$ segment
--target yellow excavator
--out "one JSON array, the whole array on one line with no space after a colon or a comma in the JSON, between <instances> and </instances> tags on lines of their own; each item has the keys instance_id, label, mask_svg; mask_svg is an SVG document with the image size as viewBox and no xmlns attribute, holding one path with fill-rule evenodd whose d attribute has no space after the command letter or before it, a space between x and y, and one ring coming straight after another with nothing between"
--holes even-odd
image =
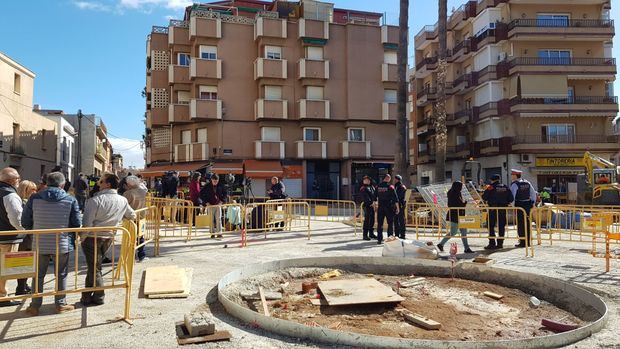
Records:
<instances>
[{"instance_id":1,"label":"yellow excavator","mask_svg":"<svg viewBox=\"0 0 620 349\"><path fill-rule=\"evenodd\" d=\"M620 205L620 185L617 180L619 167L607 160L590 152L585 152L583 160L586 170L587 184L591 191L591 200L585 199L596 205Z\"/></svg>"}]
</instances>

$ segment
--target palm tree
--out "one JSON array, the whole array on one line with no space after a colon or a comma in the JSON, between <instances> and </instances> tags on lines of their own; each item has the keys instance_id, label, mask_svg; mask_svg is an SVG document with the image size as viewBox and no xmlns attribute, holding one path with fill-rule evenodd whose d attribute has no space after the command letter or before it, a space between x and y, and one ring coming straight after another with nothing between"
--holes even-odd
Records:
<instances>
[{"instance_id":1,"label":"palm tree","mask_svg":"<svg viewBox=\"0 0 620 349\"><path fill-rule=\"evenodd\" d=\"M446 114L446 86L447 64L447 0L438 0L438 25L439 47L439 52L437 74L436 85L437 83L437 97L436 101L433 105L433 120L435 131L436 159L435 166L435 183L441 183L445 182L445 168L447 141Z\"/></svg>"},{"instance_id":2,"label":"palm tree","mask_svg":"<svg viewBox=\"0 0 620 349\"><path fill-rule=\"evenodd\" d=\"M407 99L407 62L408 40L408 22L409 18L408 14L409 4L409 0L400 0L399 31L399 43L397 55L398 77L397 102L396 139L396 149L394 170L403 177L403 181L406 186L410 185L407 150L408 144Z\"/></svg>"}]
</instances>

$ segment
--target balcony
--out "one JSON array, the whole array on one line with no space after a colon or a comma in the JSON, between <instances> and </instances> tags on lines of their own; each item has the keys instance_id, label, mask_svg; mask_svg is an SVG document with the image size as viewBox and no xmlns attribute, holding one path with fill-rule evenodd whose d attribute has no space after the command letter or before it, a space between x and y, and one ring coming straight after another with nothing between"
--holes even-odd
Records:
<instances>
[{"instance_id":1,"label":"balcony","mask_svg":"<svg viewBox=\"0 0 620 349\"><path fill-rule=\"evenodd\" d=\"M254 62L254 76L255 80L261 78L287 79L287 60L283 60L262 58L257 58Z\"/></svg>"},{"instance_id":2,"label":"balcony","mask_svg":"<svg viewBox=\"0 0 620 349\"><path fill-rule=\"evenodd\" d=\"M465 124L471 120L472 118L473 113L473 109L469 108L471 109L467 109L461 110L453 114L449 114L446 119L446 124L449 126L461 125Z\"/></svg>"},{"instance_id":3,"label":"balcony","mask_svg":"<svg viewBox=\"0 0 620 349\"><path fill-rule=\"evenodd\" d=\"M426 86L416 93L416 103L418 107L424 106L433 101L437 99L437 87Z\"/></svg>"},{"instance_id":4,"label":"balcony","mask_svg":"<svg viewBox=\"0 0 620 349\"><path fill-rule=\"evenodd\" d=\"M422 28L416 35L414 40L414 44L417 49L422 50L426 48L430 44L432 40L438 39L438 22L434 25L427 25Z\"/></svg>"},{"instance_id":5,"label":"balcony","mask_svg":"<svg viewBox=\"0 0 620 349\"><path fill-rule=\"evenodd\" d=\"M517 19L508 24L508 33L509 37L516 37L520 39L537 40L547 41L548 40L560 40L564 39L573 40L598 41L613 37L614 33L614 20L590 19Z\"/></svg>"},{"instance_id":6,"label":"balcony","mask_svg":"<svg viewBox=\"0 0 620 349\"><path fill-rule=\"evenodd\" d=\"M475 122L489 118L494 117L502 116L511 114L510 104L508 100L504 99L496 102L489 102L477 107L472 108L472 114L471 121Z\"/></svg>"},{"instance_id":7,"label":"balcony","mask_svg":"<svg viewBox=\"0 0 620 349\"><path fill-rule=\"evenodd\" d=\"M173 52L189 52L190 45L189 36L189 27L176 26L170 25L168 33L168 43L172 46Z\"/></svg>"},{"instance_id":8,"label":"balcony","mask_svg":"<svg viewBox=\"0 0 620 349\"><path fill-rule=\"evenodd\" d=\"M258 99L255 104L255 118L258 119L270 118L273 119L288 119L288 104L286 100L274 100Z\"/></svg>"},{"instance_id":9,"label":"balcony","mask_svg":"<svg viewBox=\"0 0 620 349\"><path fill-rule=\"evenodd\" d=\"M397 82L398 78L398 66L395 64L391 64L383 63L382 66L382 82Z\"/></svg>"},{"instance_id":10,"label":"balcony","mask_svg":"<svg viewBox=\"0 0 620 349\"><path fill-rule=\"evenodd\" d=\"M340 157L344 159L371 159L371 142L367 141L341 141L340 144Z\"/></svg>"},{"instance_id":11,"label":"balcony","mask_svg":"<svg viewBox=\"0 0 620 349\"><path fill-rule=\"evenodd\" d=\"M261 17L257 17L255 22L254 29L254 36L255 40L259 38L265 37L276 38L280 38L287 39L287 19L277 19Z\"/></svg>"},{"instance_id":12,"label":"balcony","mask_svg":"<svg viewBox=\"0 0 620 349\"><path fill-rule=\"evenodd\" d=\"M452 88L450 92L453 94L457 94L459 95L464 94L470 91L474 87L478 85L477 78L477 73L467 73L458 77L452 84Z\"/></svg>"},{"instance_id":13,"label":"balcony","mask_svg":"<svg viewBox=\"0 0 620 349\"><path fill-rule=\"evenodd\" d=\"M397 103L382 102L382 120L386 120L395 121L397 118Z\"/></svg>"},{"instance_id":14,"label":"balcony","mask_svg":"<svg viewBox=\"0 0 620 349\"><path fill-rule=\"evenodd\" d=\"M222 37L222 20L218 18L203 18L194 16L190 18L190 29L189 34L191 38L197 37L206 38L214 38L218 39Z\"/></svg>"},{"instance_id":15,"label":"balcony","mask_svg":"<svg viewBox=\"0 0 620 349\"><path fill-rule=\"evenodd\" d=\"M467 143L463 144L461 144L454 146L449 146L447 147L446 156L448 159L464 159L469 157L470 155L470 145Z\"/></svg>"},{"instance_id":16,"label":"balcony","mask_svg":"<svg viewBox=\"0 0 620 349\"><path fill-rule=\"evenodd\" d=\"M447 28L450 30L461 30L466 24L468 19L476 16L477 0L472 0L462 5L455 11L450 15L447 21Z\"/></svg>"},{"instance_id":17,"label":"balcony","mask_svg":"<svg viewBox=\"0 0 620 349\"><path fill-rule=\"evenodd\" d=\"M423 58L420 62L416 64L416 77L419 78L423 78L427 76L429 74L437 69L438 58L439 57L435 56L433 57L429 57Z\"/></svg>"},{"instance_id":18,"label":"balcony","mask_svg":"<svg viewBox=\"0 0 620 349\"><path fill-rule=\"evenodd\" d=\"M209 154L209 147L208 143L191 143L187 144L178 144L174 145L174 162L180 162L203 161L208 160Z\"/></svg>"},{"instance_id":19,"label":"balcony","mask_svg":"<svg viewBox=\"0 0 620 349\"><path fill-rule=\"evenodd\" d=\"M517 74L530 73L540 74L553 73L572 75L584 75L596 77L603 79L613 78L616 73L616 62L614 58L577 58L573 57L559 58L518 57L515 57L507 62L509 75Z\"/></svg>"},{"instance_id":20,"label":"balcony","mask_svg":"<svg viewBox=\"0 0 620 349\"><path fill-rule=\"evenodd\" d=\"M433 119L429 118L424 118L420 120L419 120L417 124L416 134L419 136L429 133L435 130L435 125Z\"/></svg>"},{"instance_id":21,"label":"balcony","mask_svg":"<svg viewBox=\"0 0 620 349\"><path fill-rule=\"evenodd\" d=\"M222 100L197 99L191 99L190 102L190 120L222 120Z\"/></svg>"},{"instance_id":22,"label":"balcony","mask_svg":"<svg viewBox=\"0 0 620 349\"><path fill-rule=\"evenodd\" d=\"M329 22L325 21L311 20L303 18L300 18L298 24L299 31L298 35L300 39L307 38L311 39L328 40L329 38Z\"/></svg>"},{"instance_id":23,"label":"balcony","mask_svg":"<svg viewBox=\"0 0 620 349\"><path fill-rule=\"evenodd\" d=\"M10 147L10 156L15 157L21 157L19 158L26 156L26 152L25 149L22 145L16 144L11 144Z\"/></svg>"},{"instance_id":24,"label":"balcony","mask_svg":"<svg viewBox=\"0 0 620 349\"><path fill-rule=\"evenodd\" d=\"M173 84L190 84L191 82L189 75L189 66L173 65L169 65L168 72L168 83L172 85Z\"/></svg>"},{"instance_id":25,"label":"balcony","mask_svg":"<svg viewBox=\"0 0 620 349\"><path fill-rule=\"evenodd\" d=\"M521 135L513 138L513 142L512 149L516 151L583 151L584 149L593 150L616 150L620 148L620 138L616 135L558 135L554 136L532 135Z\"/></svg>"},{"instance_id":26,"label":"balcony","mask_svg":"<svg viewBox=\"0 0 620 349\"><path fill-rule=\"evenodd\" d=\"M435 161L436 159L436 153L434 152L430 152L427 150L422 150L418 152L418 155L417 162L421 164L431 163Z\"/></svg>"},{"instance_id":27,"label":"balcony","mask_svg":"<svg viewBox=\"0 0 620 349\"><path fill-rule=\"evenodd\" d=\"M255 143L255 159L285 159L285 141L266 141L257 140Z\"/></svg>"},{"instance_id":28,"label":"balcony","mask_svg":"<svg viewBox=\"0 0 620 349\"><path fill-rule=\"evenodd\" d=\"M473 41L469 39L465 39L454 46L454 48L450 51L450 55L449 59L454 62L461 62L468 58L473 51L475 51L475 48L473 48Z\"/></svg>"},{"instance_id":29,"label":"balcony","mask_svg":"<svg viewBox=\"0 0 620 349\"><path fill-rule=\"evenodd\" d=\"M510 109L512 113L517 113L521 116L547 116L560 117L595 116L603 116L608 117L615 116L618 112L618 108L617 97L611 96L576 96L574 97L516 97L510 100Z\"/></svg>"},{"instance_id":30,"label":"balcony","mask_svg":"<svg viewBox=\"0 0 620 349\"><path fill-rule=\"evenodd\" d=\"M222 79L222 62L220 59L214 60L210 60L197 58L193 58L190 63L190 78L193 79L199 78L212 79Z\"/></svg>"},{"instance_id":31,"label":"balcony","mask_svg":"<svg viewBox=\"0 0 620 349\"><path fill-rule=\"evenodd\" d=\"M394 47L394 45L398 46L399 42L399 27L395 26L383 25L381 28L381 42L384 46L389 45L390 47Z\"/></svg>"},{"instance_id":32,"label":"balcony","mask_svg":"<svg viewBox=\"0 0 620 349\"><path fill-rule=\"evenodd\" d=\"M102 143L98 144L97 145L95 153L95 157L101 162L105 163L107 155L107 152Z\"/></svg>"},{"instance_id":33,"label":"balcony","mask_svg":"<svg viewBox=\"0 0 620 349\"><path fill-rule=\"evenodd\" d=\"M190 119L189 104L182 103L184 104L170 104L168 110L168 123L186 123L191 121Z\"/></svg>"},{"instance_id":34,"label":"balcony","mask_svg":"<svg viewBox=\"0 0 620 349\"><path fill-rule=\"evenodd\" d=\"M508 38L508 25L504 23L500 22L496 22L491 24L488 28L478 33L473 37L471 39L472 51L476 51L482 48L488 44L498 43Z\"/></svg>"},{"instance_id":35,"label":"balcony","mask_svg":"<svg viewBox=\"0 0 620 349\"><path fill-rule=\"evenodd\" d=\"M151 110L147 112L150 113L150 118L147 119L150 120L150 126L159 126L168 125L169 123L169 108L156 108Z\"/></svg>"},{"instance_id":36,"label":"balcony","mask_svg":"<svg viewBox=\"0 0 620 349\"><path fill-rule=\"evenodd\" d=\"M299 159L327 159L327 141L296 141L297 157Z\"/></svg>"},{"instance_id":37,"label":"balcony","mask_svg":"<svg viewBox=\"0 0 620 349\"><path fill-rule=\"evenodd\" d=\"M330 119L330 101L326 100L316 100L302 99L298 101L299 113L299 118L302 119L310 118L315 119Z\"/></svg>"},{"instance_id":38,"label":"balcony","mask_svg":"<svg viewBox=\"0 0 620 349\"><path fill-rule=\"evenodd\" d=\"M323 61L304 59L303 58L298 61L298 79L306 79L304 78L313 79L329 79L330 68L329 61Z\"/></svg>"},{"instance_id":39,"label":"balcony","mask_svg":"<svg viewBox=\"0 0 620 349\"><path fill-rule=\"evenodd\" d=\"M480 153L484 155L486 154L490 154L499 153L500 149L500 141L499 137L494 139L490 139L486 140L480 142Z\"/></svg>"}]
</instances>

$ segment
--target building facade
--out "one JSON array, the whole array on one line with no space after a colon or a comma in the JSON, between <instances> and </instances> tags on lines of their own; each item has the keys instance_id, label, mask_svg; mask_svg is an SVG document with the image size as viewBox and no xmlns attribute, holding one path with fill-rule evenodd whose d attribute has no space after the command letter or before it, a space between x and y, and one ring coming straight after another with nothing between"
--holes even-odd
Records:
<instances>
[{"instance_id":1,"label":"building facade","mask_svg":"<svg viewBox=\"0 0 620 349\"><path fill-rule=\"evenodd\" d=\"M56 164L57 145L56 140L58 130L57 123L33 112L34 73L6 55L0 52L0 169L9 166L18 170L22 178L38 182L43 174L50 171Z\"/></svg>"},{"instance_id":2,"label":"building facade","mask_svg":"<svg viewBox=\"0 0 620 349\"><path fill-rule=\"evenodd\" d=\"M465 161L471 158L480 164L482 180L499 173L505 181L509 180L509 168L520 168L537 188L548 187L569 189L576 181L577 174L584 172L582 157L587 150L611 160L620 148L612 122L619 109L612 86L616 73L616 63L611 53L614 23L610 18L610 2L587 0L564 1L481 0L466 2L448 18L447 122L448 126L447 178L458 179L462 176L477 181L470 168L464 168ZM416 109L413 113L416 125L414 156L417 163L417 184L433 183L435 155L434 128L432 120L433 103L437 98L436 76L437 72L438 30L436 25L423 27L415 37L416 71L413 80L415 87L414 97Z\"/></svg>"},{"instance_id":3,"label":"building facade","mask_svg":"<svg viewBox=\"0 0 620 349\"><path fill-rule=\"evenodd\" d=\"M56 157L56 165L61 167L61 171L72 181L76 174L74 170L76 154L75 153L75 139L76 133L74 128L63 116L63 112L60 110L56 111L46 111L40 114L55 122L58 132L58 136L56 142L57 146ZM35 104L34 107L34 111L39 114L40 110L39 105Z\"/></svg>"},{"instance_id":4,"label":"building facade","mask_svg":"<svg viewBox=\"0 0 620 349\"><path fill-rule=\"evenodd\" d=\"M396 50L398 43L398 27L380 26L381 14L333 8L332 4L311 1L291 2L245 0L196 5L187 8L183 20L171 20L169 27L154 27L147 40L147 71L146 168L144 174L162 174L157 168L196 169L210 164L213 172L239 174L251 179L254 195L264 195L271 175L282 177L291 196L334 198L351 198L364 174L375 176L388 171L394 158L394 138L396 114Z\"/></svg>"}]
</instances>

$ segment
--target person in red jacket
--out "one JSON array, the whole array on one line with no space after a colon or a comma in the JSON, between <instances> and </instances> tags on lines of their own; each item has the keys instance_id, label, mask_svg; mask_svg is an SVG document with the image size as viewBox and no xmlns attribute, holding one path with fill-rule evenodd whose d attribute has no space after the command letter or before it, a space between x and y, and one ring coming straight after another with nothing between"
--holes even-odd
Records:
<instances>
[{"instance_id":1,"label":"person in red jacket","mask_svg":"<svg viewBox=\"0 0 620 349\"><path fill-rule=\"evenodd\" d=\"M193 173L192 178L189 185L189 191L190 199L192 202L194 206L201 206L200 193L201 188L200 184L201 174L202 173L197 172Z\"/></svg>"}]
</instances>

